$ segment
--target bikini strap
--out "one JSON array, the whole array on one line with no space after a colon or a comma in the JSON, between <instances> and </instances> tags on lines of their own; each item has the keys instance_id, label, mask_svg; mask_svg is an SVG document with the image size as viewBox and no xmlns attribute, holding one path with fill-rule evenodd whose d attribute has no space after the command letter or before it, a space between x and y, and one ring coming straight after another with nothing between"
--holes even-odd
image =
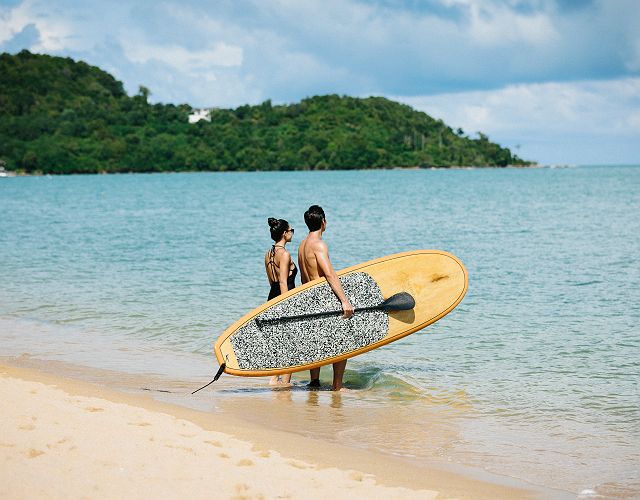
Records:
<instances>
[{"instance_id":1,"label":"bikini strap","mask_svg":"<svg viewBox=\"0 0 640 500\"><path fill-rule=\"evenodd\" d=\"M269 259L267 263L267 265L271 271L272 275L276 277L276 281L272 283L278 282L277 281L279 266L275 261L275 257L276 245L273 245L269 252ZM270 281L271 280L271 276L269 276Z\"/></svg>"},{"instance_id":2,"label":"bikini strap","mask_svg":"<svg viewBox=\"0 0 640 500\"><path fill-rule=\"evenodd\" d=\"M269 259L268 264L273 274L276 278L276 281L273 283L277 282L278 273L279 269L279 265L275 261L275 256L276 248L281 248L285 249L285 247L281 245L276 245L274 244L269 252ZM296 269L295 264L292 259L293 269L289 268L288 276L291 276L292 271Z\"/></svg>"}]
</instances>

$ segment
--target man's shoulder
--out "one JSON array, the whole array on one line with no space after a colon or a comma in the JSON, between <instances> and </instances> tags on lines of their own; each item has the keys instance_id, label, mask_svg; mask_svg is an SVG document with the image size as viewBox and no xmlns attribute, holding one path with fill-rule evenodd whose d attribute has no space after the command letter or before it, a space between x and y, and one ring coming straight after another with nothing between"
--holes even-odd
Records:
<instances>
[{"instance_id":1,"label":"man's shoulder","mask_svg":"<svg viewBox=\"0 0 640 500\"><path fill-rule=\"evenodd\" d=\"M309 244L314 251L316 252L320 251L324 251L326 252L328 248L327 244L322 240L316 240L312 242L309 242Z\"/></svg>"},{"instance_id":2,"label":"man's shoulder","mask_svg":"<svg viewBox=\"0 0 640 500\"><path fill-rule=\"evenodd\" d=\"M300 243L298 249L298 253L300 254L308 249L314 252L314 253L319 252L327 252L328 246L323 240L319 239L312 238L306 237Z\"/></svg>"}]
</instances>

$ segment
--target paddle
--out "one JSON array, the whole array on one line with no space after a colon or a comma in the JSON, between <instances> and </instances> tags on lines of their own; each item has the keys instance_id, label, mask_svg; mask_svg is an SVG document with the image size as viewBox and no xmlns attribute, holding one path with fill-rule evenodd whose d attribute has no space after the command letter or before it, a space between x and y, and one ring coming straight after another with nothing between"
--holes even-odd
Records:
<instances>
[{"instance_id":1,"label":"paddle","mask_svg":"<svg viewBox=\"0 0 640 500\"><path fill-rule=\"evenodd\" d=\"M409 310L415 308L415 300L408 292L401 292L393 295L378 305L354 309L354 314L358 312L375 311L394 311ZM284 321L290 321L317 318L339 314L344 312L341 310L330 311L298 315L266 319L262 320L256 319L256 323L259 328L266 324Z\"/></svg>"}]
</instances>

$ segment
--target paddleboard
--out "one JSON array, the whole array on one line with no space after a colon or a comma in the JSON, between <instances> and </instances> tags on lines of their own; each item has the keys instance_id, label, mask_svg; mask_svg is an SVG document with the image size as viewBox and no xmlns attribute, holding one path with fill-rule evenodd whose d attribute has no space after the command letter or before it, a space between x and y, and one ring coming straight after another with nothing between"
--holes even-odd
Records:
<instances>
[{"instance_id":1,"label":"paddleboard","mask_svg":"<svg viewBox=\"0 0 640 500\"><path fill-rule=\"evenodd\" d=\"M356 309L376 306L395 294L406 291L415 299L415 306L410 310L384 312L379 310L357 312L352 318L344 319L338 314L326 316L287 320L282 318L341 310L340 303L324 278L307 283L269 301L246 314L226 329L215 342L214 351L220 365L225 364L224 372L241 376L265 376L296 372L337 362L383 346L424 328L445 316L461 302L468 288L468 274L462 262L451 253L435 250L418 250L395 254L346 268L337 272L348 299Z\"/></svg>"}]
</instances>

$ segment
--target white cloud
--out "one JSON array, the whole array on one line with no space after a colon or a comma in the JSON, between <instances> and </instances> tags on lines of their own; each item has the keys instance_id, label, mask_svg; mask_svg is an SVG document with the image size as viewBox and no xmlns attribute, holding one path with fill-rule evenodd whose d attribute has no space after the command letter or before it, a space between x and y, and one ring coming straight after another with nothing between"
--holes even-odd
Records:
<instances>
[{"instance_id":1,"label":"white cloud","mask_svg":"<svg viewBox=\"0 0 640 500\"><path fill-rule=\"evenodd\" d=\"M572 163L592 163L605 160L604 156L595 161L595 147L601 147L603 155L616 153L607 148L607 144L619 144L622 140L627 146L627 153L635 151L635 161L640 161L640 78L628 78L619 80L511 85L499 90L445 94L417 97L393 97L444 121L453 128L462 127L470 136L480 131L489 135L492 140L511 146L522 145L521 156L547 162L568 161ZM527 146L542 143L556 145L548 150L554 150L555 157L536 148ZM565 154L561 159L557 154Z\"/></svg>"},{"instance_id":2,"label":"white cloud","mask_svg":"<svg viewBox=\"0 0 640 500\"><path fill-rule=\"evenodd\" d=\"M501 3L494 3L486 2L463 2L468 4L470 16L470 34L474 42L481 44L486 47L497 46L502 46L506 44L522 42L532 45L548 45L559 40L559 34L556 29L549 13L545 12L539 12L525 15L511 9L508 5Z\"/></svg>"},{"instance_id":3,"label":"white cloud","mask_svg":"<svg viewBox=\"0 0 640 500\"><path fill-rule=\"evenodd\" d=\"M621 80L511 85L499 90L444 94L418 97L398 97L397 99L435 116L440 117L453 126L460 126L470 131L482 130L492 133L504 133L512 130L514 121L519 123L518 130L544 129L551 131L577 130L588 126L591 132L606 134L640 133L640 130L629 131L627 118L637 111L640 104L640 78L628 78Z\"/></svg>"},{"instance_id":4,"label":"white cloud","mask_svg":"<svg viewBox=\"0 0 640 500\"><path fill-rule=\"evenodd\" d=\"M626 62L626 66L631 72L636 72L640 71L640 38L639 36L631 46L631 53L628 58Z\"/></svg>"},{"instance_id":5,"label":"white cloud","mask_svg":"<svg viewBox=\"0 0 640 500\"><path fill-rule=\"evenodd\" d=\"M0 43L8 41L30 24L33 24L39 33L39 42L28 48L36 52L54 52L69 48L73 33L71 25L62 17L55 17L44 14L43 10L44 6L36 0L28 0L12 8L0 8Z\"/></svg>"},{"instance_id":6,"label":"white cloud","mask_svg":"<svg viewBox=\"0 0 640 500\"><path fill-rule=\"evenodd\" d=\"M635 110L637 111L631 111L628 117L627 122L629 128L633 129L640 130L640 110Z\"/></svg>"},{"instance_id":7,"label":"white cloud","mask_svg":"<svg viewBox=\"0 0 640 500\"><path fill-rule=\"evenodd\" d=\"M243 51L240 47L229 45L223 42L216 43L204 50L189 50L183 46L174 45L160 46L142 42L128 41L124 46L124 50L128 59L136 63L146 63L152 60L160 61L176 69L189 73L207 72L213 67L219 66L226 67L241 66L243 57Z\"/></svg>"},{"instance_id":8,"label":"white cloud","mask_svg":"<svg viewBox=\"0 0 640 500\"><path fill-rule=\"evenodd\" d=\"M0 43L10 40L14 36L30 23L30 16L24 5L13 8L0 6Z\"/></svg>"}]
</instances>

